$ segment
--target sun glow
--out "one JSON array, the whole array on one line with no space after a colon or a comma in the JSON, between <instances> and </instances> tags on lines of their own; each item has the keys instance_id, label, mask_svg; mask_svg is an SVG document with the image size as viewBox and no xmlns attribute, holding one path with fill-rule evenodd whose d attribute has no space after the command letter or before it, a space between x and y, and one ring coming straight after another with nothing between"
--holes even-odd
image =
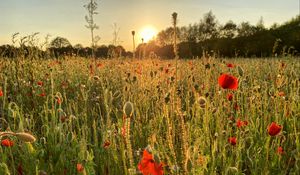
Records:
<instances>
[{"instance_id":1,"label":"sun glow","mask_svg":"<svg viewBox=\"0 0 300 175\"><path fill-rule=\"evenodd\" d=\"M156 36L157 32L157 31L154 27L150 26L147 26L145 27L141 30L140 35L141 39L144 39L144 42L149 42L147 41L151 40Z\"/></svg>"}]
</instances>

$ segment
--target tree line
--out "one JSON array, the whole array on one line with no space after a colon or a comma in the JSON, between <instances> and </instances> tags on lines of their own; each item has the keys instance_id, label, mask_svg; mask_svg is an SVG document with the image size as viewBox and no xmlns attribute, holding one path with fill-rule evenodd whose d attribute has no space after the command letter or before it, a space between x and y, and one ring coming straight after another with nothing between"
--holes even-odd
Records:
<instances>
[{"instance_id":1,"label":"tree line","mask_svg":"<svg viewBox=\"0 0 300 175\"><path fill-rule=\"evenodd\" d=\"M73 46L71 44L66 38L60 37L56 37L49 43L44 44L47 45L44 49L36 44L29 44L29 41L23 42L18 42L20 46L10 45L4 45L0 46L0 57L11 58L29 58L34 59L34 58L38 59L42 58L46 59L57 58L62 58L67 56L89 57L89 58L93 57L98 58L111 58L128 57L132 57L132 52L127 51L120 45L107 45L95 46L94 48L90 47L83 47L80 43ZM23 37L18 40L24 41ZM26 36L26 38L30 38L31 34L30 36Z\"/></svg>"},{"instance_id":2,"label":"tree line","mask_svg":"<svg viewBox=\"0 0 300 175\"><path fill-rule=\"evenodd\" d=\"M281 25L274 24L269 28L265 28L263 18L258 21L256 25L252 25L248 22L243 22L238 25L231 20L223 24L219 24L216 18L211 11L204 15L202 19L197 23L181 27L177 27L176 33L179 43L177 46L180 58L192 58L212 55L218 57L264 57L285 56L289 55L294 56L299 55L300 47L300 15ZM142 56L148 57L152 55L167 58L174 58L173 45L173 37L174 31L173 27L169 27L159 32L155 40L145 44L140 44L137 48L137 53L143 53Z\"/></svg>"},{"instance_id":3,"label":"tree line","mask_svg":"<svg viewBox=\"0 0 300 175\"><path fill-rule=\"evenodd\" d=\"M175 51L180 58L191 58L212 56L219 57L263 57L296 56L300 56L300 15L281 25L273 24L270 28L266 28L262 18L258 21L256 25L252 25L248 22L244 22L237 24L230 20L224 24L219 24L214 14L210 11L203 16L198 23L187 25L189 26L176 27L176 36L177 44L174 44L174 26L171 26L159 32L154 40L144 43L138 45L134 52L127 51L120 45L105 45L89 47L84 47L80 44L73 45L65 38L61 37L57 37L48 43L49 36L45 37L45 42L39 45L37 41L38 32L28 36L21 37L18 32L12 36L13 45L4 45L0 46L0 57L16 58L20 57L29 58L57 58L65 56L76 56L85 57L108 58L133 57L133 55L138 58L175 58Z\"/></svg>"}]
</instances>

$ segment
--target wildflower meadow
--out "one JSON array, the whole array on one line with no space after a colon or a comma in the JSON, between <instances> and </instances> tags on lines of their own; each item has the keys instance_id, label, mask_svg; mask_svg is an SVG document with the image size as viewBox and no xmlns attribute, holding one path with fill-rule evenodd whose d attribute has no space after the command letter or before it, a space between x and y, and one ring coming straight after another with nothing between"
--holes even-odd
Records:
<instances>
[{"instance_id":1,"label":"wildflower meadow","mask_svg":"<svg viewBox=\"0 0 300 175\"><path fill-rule=\"evenodd\" d=\"M189 60L133 59L92 59L70 56L60 59L33 60L25 59L0 59L0 126L1 130L0 135L1 142L0 151L0 174L36 175L74 175L78 174L91 175L131 175L135 174L152 175L177 175L226 174L299 174L300 170L300 62L298 58L225 59L210 57Z\"/></svg>"}]
</instances>

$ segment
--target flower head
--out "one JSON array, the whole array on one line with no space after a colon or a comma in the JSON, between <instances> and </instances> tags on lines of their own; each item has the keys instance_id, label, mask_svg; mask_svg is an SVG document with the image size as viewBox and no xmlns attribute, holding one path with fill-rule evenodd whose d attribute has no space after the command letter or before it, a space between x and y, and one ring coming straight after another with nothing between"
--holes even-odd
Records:
<instances>
[{"instance_id":1,"label":"flower head","mask_svg":"<svg viewBox=\"0 0 300 175\"><path fill-rule=\"evenodd\" d=\"M239 119L238 119L236 123L237 127L240 128L244 126L247 126L248 125L248 121L243 121Z\"/></svg>"},{"instance_id":2,"label":"flower head","mask_svg":"<svg viewBox=\"0 0 300 175\"><path fill-rule=\"evenodd\" d=\"M230 101L234 100L233 99L233 95L234 94L231 93L227 94L227 99Z\"/></svg>"},{"instance_id":3,"label":"flower head","mask_svg":"<svg viewBox=\"0 0 300 175\"><path fill-rule=\"evenodd\" d=\"M280 132L282 128L282 126L277 124L276 122L272 122L268 127L268 132L270 136L275 136L280 133Z\"/></svg>"},{"instance_id":4,"label":"flower head","mask_svg":"<svg viewBox=\"0 0 300 175\"><path fill-rule=\"evenodd\" d=\"M76 168L78 173L79 171L79 173L83 172L84 168L84 167L81 163L77 163Z\"/></svg>"},{"instance_id":5,"label":"flower head","mask_svg":"<svg viewBox=\"0 0 300 175\"><path fill-rule=\"evenodd\" d=\"M43 82L42 81L38 81L37 84L39 86L43 86Z\"/></svg>"},{"instance_id":6,"label":"flower head","mask_svg":"<svg viewBox=\"0 0 300 175\"><path fill-rule=\"evenodd\" d=\"M237 141L236 137L229 137L228 140L229 143L234 146L235 144L236 146Z\"/></svg>"},{"instance_id":7,"label":"flower head","mask_svg":"<svg viewBox=\"0 0 300 175\"><path fill-rule=\"evenodd\" d=\"M232 63L228 63L227 66L229 68L234 68L234 65Z\"/></svg>"},{"instance_id":8,"label":"flower head","mask_svg":"<svg viewBox=\"0 0 300 175\"><path fill-rule=\"evenodd\" d=\"M279 146L277 149L277 153L280 155L281 155L285 152L284 151L283 147Z\"/></svg>"},{"instance_id":9,"label":"flower head","mask_svg":"<svg viewBox=\"0 0 300 175\"><path fill-rule=\"evenodd\" d=\"M106 140L103 145L103 148L107 149L108 147L109 149L110 143L111 145L110 141Z\"/></svg>"},{"instance_id":10,"label":"flower head","mask_svg":"<svg viewBox=\"0 0 300 175\"><path fill-rule=\"evenodd\" d=\"M45 97L46 95L47 94L43 92L38 95L41 97Z\"/></svg>"},{"instance_id":11,"label":"flower head","mask_svg":"<svg viewBox=\"0 0 300 175\"><path fill-rule=\"evenodd\" d=\"M219 85L224 89L228 89L235 90L238 88L238 79L235 77L231 75L225 74L221 74L223 75L219 76L218 81Z\"/></svg>"},{"instance_id":12,"label":"flower head","mask_svg":"<svg viewBox=\"0 0 300 175\"><path fill-rule=\"evenodd\" d=\"M138 165L138 169L140 170L143 175L163 175L163 165L162 163L158 163L154 161L153 156L154 155L150 154L147 150L144 150L142 159Z\"/></svg>"},{"instance_id":13,"label":"flower head","mask_svg":"<svg viewBox=\"0 0 300 175\"><path fill-rule=\"evenodd\" d=\"M1 141L1 145L7 147L12 147L14 144L14 142L9 139L5 139Z\"/></svg>"},{"instance_id":14,"label":"flower head","mask_svg":"<svg viewBox=\"0 0 300 175\"><path fill-rule=\"evenodd\" d=\"M278 92L278 96L283 97L285 96L285 93L283 91L279 91L281 92Z\"/></svg>"}]
</instances>

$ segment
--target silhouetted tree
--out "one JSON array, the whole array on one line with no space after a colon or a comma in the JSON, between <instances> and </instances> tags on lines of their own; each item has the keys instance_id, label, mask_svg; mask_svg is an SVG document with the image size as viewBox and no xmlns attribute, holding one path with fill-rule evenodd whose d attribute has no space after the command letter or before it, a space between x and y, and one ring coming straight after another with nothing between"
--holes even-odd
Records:
<instances>
[{"instance_id":1,"label":"silhouetted tree","mask_svg":"<svg viewBox=\"0 0 300 175\"><path fill-rule=\"evenodd\" d=\"M49 46L53 48L61 48L71 46L70 42L65 38L61 37L57 37L51 41Z\"/></svg>"},{"instance_id":2,"label":"silhouetted tree","mask_svg":"<svg viewBox=\"0 0 300 175\"><path fill-rule=\"evenodd\" d=\"M253 26L248 22L242 22L238 27L238 36L241 37L246 37L252 35L256 32L256 30L255 26Z\"/></svg>"},{"instance_id":3,"label":"silhouetted tree","mask_svg":"<svg viewBox=\"0 0 300 175\"><path fill-rule=\"evenodd\" d=\"M217 23L216 18L213 14L212 11L207 12L209 13L204 14L203 20L200 21L199 26L198 40L203 41L208 39L212 39L217 37L218 36L217 29Z\"/></svg>"},{"instance_id":4,"label":"silhouetted tree","mask_svg":"<svg viewBox=\"0 0 300 175\"><path fill-rule=\"evenodd\" d=\"M237 32L237 26L234 22L230 20L231 21L229 21L223 26L221 26L220 31L220 37L227 38L234 38L236 36Z\"/></svg>"},{"instance_id":5,"label":"silhouetted tree","mask_svg":"<svg viewBox=\"0 0 300 175\"><path fill-rule=\"evenodd\" d=\"M256 26L256 30L259 31L264 31L266 29L264 25L264 21L262 16L257 23Z\"/></svg>"},{"instance_id":6,"label":"silhouetted tree","mask_svg":"<svg viewBox=\"0 0 300 175\"><path fill-rule=\"evenodd\" d=\"M163 46L167 45L172 44L173 40L173 28L171 27L166 28L168 29L163 30L158 33L156 38L157 42L160 46Z\"/></svg>"},{"instance_id":7,"label":"silhouetted tree","mask_svg":"<svg viewBox=\"0 0 300 175\"><path fill-rule=\"evenodd\" d=\"M100 45L102 46L96 48L95 52L95 56L98 58L107 58L108 56L108 47L104 45Z\"/></svg>"}]
</instances>

